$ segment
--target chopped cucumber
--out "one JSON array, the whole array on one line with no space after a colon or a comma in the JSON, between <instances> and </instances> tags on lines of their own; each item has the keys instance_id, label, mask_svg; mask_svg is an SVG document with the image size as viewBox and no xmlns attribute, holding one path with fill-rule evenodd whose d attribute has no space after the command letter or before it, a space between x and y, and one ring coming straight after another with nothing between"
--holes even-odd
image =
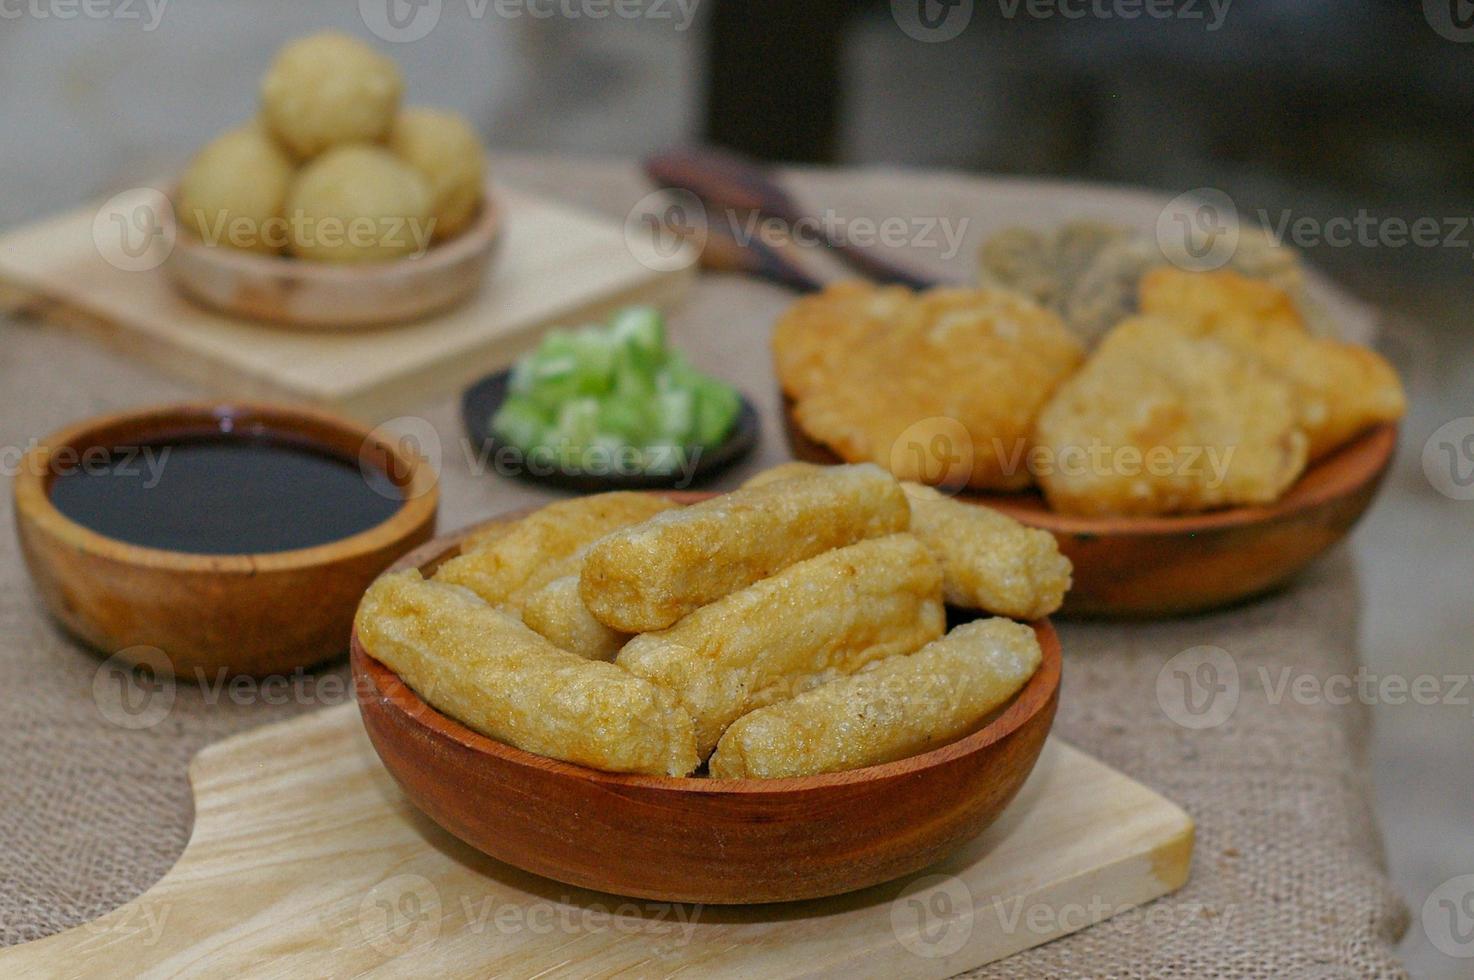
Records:
<instances>
[{"instance_id":1,"label":"chopped cucumber","mask_svg":"<svg viewBox=\"0 0 1474 980\"><path fill-rule=\"evenodd\" d=\"M535 351L520 360L513 369L507 398L492 420L492 430L503 440L525 451L545 446L568 469L581 469L596 450L603 459L635 449L647 473L672 470L681 448L713 448L728 436L741 407L737 391L694 368L680 352L669 350L662 315L651 307L632 307L615 313L607 327L591 326L550 331Z\"/></svg>"}]
</instances>

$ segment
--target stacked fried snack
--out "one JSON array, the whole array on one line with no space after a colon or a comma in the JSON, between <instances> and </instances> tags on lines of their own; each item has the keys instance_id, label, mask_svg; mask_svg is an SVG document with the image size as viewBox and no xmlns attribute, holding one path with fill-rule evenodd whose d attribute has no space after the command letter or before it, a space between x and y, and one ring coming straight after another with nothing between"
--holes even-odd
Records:
<instances>
[{"instance_id":1,"label":"stacked fried snack","mask_svg":"<svg viewBox=\"0 0 1474 980\"><path fill-rule=\"evenodd\" d=\"M610 771L686 776L706 761L717 778L774 778L858 768L919 753L967 733L1021 689L1043 656L1031 627L998 617L946 631L943 601L987 613L1037 619L1059 608L1071 571L1050 537L991 512L902 484L875 465L780 468L729 494L683 508L642 494L604 494L560 503L474 538L427 581L416 570L382 576L363 597L355 625L364 646L430 703L480 732L531 752Z\"/></svg>"},{"instance_id":2,"label":"stacked fried snack","mask_svg":"<svg viewBox=\"0 0 1474 980\"><path fill-rule=\"evenodd\" d=\"M1366 348L1313 334L1291 295L1274 283L1231 271L1193 272L1160 265L1139 277L1134 313L1114 325L1087 357L1056 315L1021 295L995 289L916 292L848 283L798 301L776 325L773 343L777 373L800 429L847 461L877 461L903 479L988 490L1018 490L1036 484L1057 512L1092 515L1170 514L1274 502L1309 465L1376 424L1397 419L1406 411L1404 393L1390 364ZM953 468L913 466L944 456Z\"/></svg>"},{"instance_id":3,"label":"stacked fried snack","mask_svg":"<svg viewBox=\"0 0 1474 980\"><path fill-rule=\"evenodd\" d=\"M175 205L180 222L207 244L328 263L378 262L420 254L432 241L450 240L470 226L483 202L486 161L479 137L466 120L451 111L401 106L404 82L396 63L367 44L342 34L327 32L296 39L281 48L261 83L259 117L217 137L197 153L182 176Z\"/></svg>"}]
</instances>

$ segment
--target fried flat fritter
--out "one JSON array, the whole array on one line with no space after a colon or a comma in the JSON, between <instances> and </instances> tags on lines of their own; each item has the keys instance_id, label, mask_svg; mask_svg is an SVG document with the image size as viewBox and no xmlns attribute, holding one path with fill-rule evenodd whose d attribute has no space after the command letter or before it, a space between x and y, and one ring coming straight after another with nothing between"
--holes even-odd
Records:
<instances>
[{"instance_id":1,"label":"fried flat fritter","mask_svg":"<svg viewBox=\"0 0 1474 980\"><path fill-rule=\"evenodd\" d=\"M1012 698L1038 669L1043 654L1031 627L997 618L966 623L914 653L889 656L853 675L840 678L742 716L727 729L709 763L712 778L782 778L856 769L904 758L942 746L976 729L986 716Z\"/></svg>"},{"instance_id":2,"label":"fried flat fritter","mask_svg":"<svg viewBox=\"0 0 1474 980\"><path fill-rule=\"evenodd\" d=\"M527 598L522 609L522 619L526 625L561 649L594 660L610 661L629 638L629 634L612 630L593 617L579 595L579 576L575 574L556 579Z\"/></svg>"},{"instance_id":3,"label":"fried flat fritter","mask_svg":"<svg viewBox=\"0 0 1474 980\"><path fill-rule=\"evenodd\" d=\"M586 606L606 626L629 634L664 628L700 607L745 587L792 564L838 546L906 530L910 522L906 497L893 477L875 466L833 466L817 476L754 489L743 489L666 513L607 535L590 547L582 563L580 592Z\"/></svg>"},{"instance_id":4,"label":"fried flat fritter","mask_svg":"<svg viewBox=\"0 0 1474 980\"><path fill-rule=\"evenodd\" d=\"M1358 345L1312 335L1305 330L1289 296L1273 286L1229 272L1194 273L1163 267L1152 270L1141 282L1141 306L1171 317L1186 331L1211 338L1255 359L1262 367L1291 384L1301 425L1308 437L1310 460L1320 458L1375 424L1399 419L1406 411L1406 397L1394 368L1376 352Z\"/></svg>"},{"instance_id":5,"label":"fried flat fritter","mask_svg":"<svg viewBox=\"0 0 1474 980\"><path fill-rule=\"evenodd\" d=\"M900 286L881 287L859 282L841 282L828 287L821 294L802 298L793 303L775 325L772 344L775 358L775 373L784 392L795 399L831 387L844 371L847 349L868 343L904 322L914 311L913 293Z\"/></svg>"},{"instance_id":6,"label":"fried flat fritter","mask_svg":"<svg viewBox=\"0 0 1474 980\"><path fill-rule=\"evenodd\" d=\"M557 578L577 573L582 561L580 550L612 531L631 525L679 505L650 493L614 492L571 499L550 504L509 525L493 525L469 539L461 555L443 564L433 576L439 581L468 588L490 603L519 611L527 597Z\"/></svg>"},{"instance_id":7,"label":"fried flat fritter","mask_svg":"<svg viewBox=\"0 0 1474 980\"><path fill-rule=\"evenodd\" d=\"M1001 230L986 241L979 252L981 285L1018 289L1057 313L1089 347L1122 320L1138 311L1139 281L1148 270L1167 262L1187 270L1204 261L1187 251L1188 242L1169 235L1164 239L1152 230L1117 226L1086 220L1065 223L1051 230L1016 227ZM1277 242L1261 228L1240 226L1228 263L1233 272L1277 286L1293 297L1300 314L1313 323L1313 332L1324 333L1326 314L1305 295L1303 271L1296 251ZM1210 242L1197 240L1195 246L1210 246Z\"/></svg>"},{"instance_id":8,"label":"fried flat fritter","mask_svg":"<svg viewBox=\"0 0 1474 980\"><path fill-rule=\"evenodd\" d=\"M938 289L916 293L847 284L798 301L775 332L775 363L784 390L794 399L793 416L805 432L849 462L872 461L890 469L897 477L927 483L960 483L979 488L1018 489L1032 482L1025 466L1020 465L1034 419L1054 388L1076 367L1083 356L1081 346L1056 316L1019 293L1000 290ZM890 311L886 316L855 316L868 290L874 306Z\"/></svg>"},{"instance_id":9,"label":"fried flat fritter","mask_svg":"<svg viewBox=\"0 0 1474 980\"><path fill-rule=\"evenodd\" d=\"M1307 462L1307 439L1300 427L1292 387L1254 360L1211 338L1190 335L1175 318L1142 316L1129 319L1109 333L1085 366L1056 393L1039 418L1034 437L1042 450L1031 464L1052 508L1060 513L1141 515L1175 513L1275 501L1298 476Z\"/></svg>"},{"instance_id":10,"label":"fried flat fritter","mask_svg":"<svg viewBox=\"0 0 1474 980\"><path fill-rule=\"evenodd\" d=\"M559 649L515 619L462 588L423 579L416 570L381 576L365 593L354 622L364 648L437 709L484 734L530 752L604 770L680 776L691 773L697 765L691 718L668 692L613 665L585 659Z\"/></svg>"},{"instance_id":11,"label":"fried flat fritter","mask_svg":"<svg viewBox=\"0 0 1474 980\"><path fill-rule=\"evenodd\" d=\"M1139 285L1138 306L1143 314L1178 315L1195 319L1210 316L1240 316L1304 333L1307 327L1290 294L1269 282L1248 277L1230 270L1194 272L1165 265L1152 268L1142 276Z\"/></svg>"},{"instance_id":12,"label":"fried flat fritter","mask_svg":"<svg viewBox=\"0 0 1474 980\"><path fill-rule=\"evenodd\" d=\"M853 672L872 660L913 650L941 635L945 627L941 595L941 572L935 560L914 537L902 533L839 548L801 562L691 613L671 628L634 637L620 651L615 664L675 694L696 722L698 753L709 753L729 723L747 712L832 677Z\"/></svg>"},{"instance_id":13,"label":"fried flat fritter","mask_svg":"<svg viewBox=\"0 0 1474 980\"><path fill-rule=\"evenodd\" d=\"M902 482L911 510L911 531L942 564L944 597L951 605L1019 619L1037 619L1057 611L1070 586L1072 567L1049 532L1030 528L990 508L949 498L932 488L911 482ZM822 467L806 462L784 463L754 475L743 486L760 486L821 471Z\"/></svg>"}]
</instances>

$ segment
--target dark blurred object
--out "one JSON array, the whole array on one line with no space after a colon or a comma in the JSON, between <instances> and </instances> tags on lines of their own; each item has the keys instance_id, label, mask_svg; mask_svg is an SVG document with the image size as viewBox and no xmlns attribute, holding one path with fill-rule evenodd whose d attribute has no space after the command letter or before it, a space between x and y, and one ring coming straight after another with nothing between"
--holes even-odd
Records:
<instances>
[{"instance_id":1,"label":"dark blurred object","mask_svg":"<svg viewBox=\"0 0 1474 980\"><path fill-rule=\"evenodd\" d=\"M699 199L707 216L702 261L707 267L748 273L803 291L814 291L823 285L796 256L794 240L799 229L807 229L803 236L830 250L867 279L921 290L935 284L930 279L905 269L847 240L832 225L804 212L783 187L759 165L733 153L703 148L673 148L653 155L645 160L644 171L660 187L689 191ZM750 215L775 220L788 231L786 247L773 246L754 235L740 241L725 225L750 227L743 219Z\"/></svg>"},{"instance_id":2,"label":"dark blurred object","mask_svg":"<svg viewBox=\"0 0 1474 980\"><path fill-rule=\"evenodd\" d=\"M708 68L705 139L766 160L825 162L836 158L839 133L842 40L851 13L865 6L862 0L717 0L708 21Z\"/></svg>"}]
</instances>

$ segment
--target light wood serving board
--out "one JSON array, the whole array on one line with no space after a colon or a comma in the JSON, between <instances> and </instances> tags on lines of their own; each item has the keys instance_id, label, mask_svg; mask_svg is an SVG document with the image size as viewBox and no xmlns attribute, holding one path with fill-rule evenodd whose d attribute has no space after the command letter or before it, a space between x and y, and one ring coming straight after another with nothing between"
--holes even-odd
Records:
<instances>
[{"instance_id":1,"label":"light wood serving board","mask_svg":"<svg viewBox=\"0 0 1474 980\"><path fill-rule=\"evenodd\" d=\"M441 830L410 805L378 762L351 703L225 740L199 753L190 769L197 810L193 834L180 861L146 894L95 922L0 952L0 975L38 977L552 976L833 977L945 977L1008 956L1172 891L1187 880L1194 826L1183 811L1146 788L1056 739L1050 739L1029 782L999 821L952 858L913 877L836 898L780 905L737 907L673 906L588 892L524 873L479 854Z\"/></svg>"},{"instance_id":2,"label":"light wood serving board","mask_svg":"<svg viewBox=\"0 0 1474 980\"><path fill-rule=\"evenodd\" d=\"M310 332L229 318L194 304L174 290L161 267L128 272L105 260L94 237L95 204L0 236L0 307L80 329L99 340L225 396L304 400L379 423L428 396L461 387L510 361L533 343L540 327L583 321L624 303L673 303L693 277L692 264L670 271L653 270L634 258L619 224L501 186L495 190L506 220L486 284L468 303L440 315L404 325L342 333ZM129 213L128 203L113 200L109 212ZM152 192L145 188L130 192L143 202Z\"/></svg>"}]
</instances>

